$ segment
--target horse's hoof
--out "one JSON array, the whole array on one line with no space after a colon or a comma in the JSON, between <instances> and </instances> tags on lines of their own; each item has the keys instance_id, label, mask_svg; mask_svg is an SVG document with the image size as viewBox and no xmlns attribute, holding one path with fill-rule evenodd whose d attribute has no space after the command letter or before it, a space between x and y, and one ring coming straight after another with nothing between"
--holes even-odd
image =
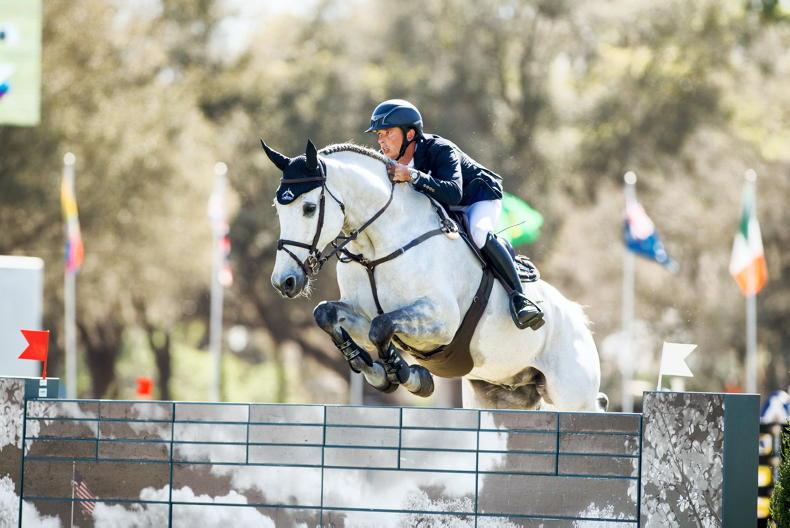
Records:
<instances>
[{"instance_id":1,"label":"horse's hoof","mask_svg":"<svg viewBox=\"0 0 790 528\"><path fill-rule=\"evenodd\" d=\"M597 401L599 408L600 412L606 412L608 408L609 400L608 396L605 393L599 392L597 397Z\"/></svg>"},{"instance_id":2,"label":"horse's hoof","mask_svg":"<svg viewBox=\"0 0 790 528\"><path fill-rule=\"evenodd\" d=\"M435 388L432 374L425 368L419 365L409 365L410 374L408 384L403 384L407 389L414 394L421 397L428 397L433 393Z\"/></svg>"}]
</instances>

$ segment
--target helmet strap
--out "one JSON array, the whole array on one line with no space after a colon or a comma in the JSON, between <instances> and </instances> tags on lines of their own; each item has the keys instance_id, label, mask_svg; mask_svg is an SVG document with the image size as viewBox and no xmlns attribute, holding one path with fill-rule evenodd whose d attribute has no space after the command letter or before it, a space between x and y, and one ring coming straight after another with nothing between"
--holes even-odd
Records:
<instances>
[{"instance_id":1,"label":"helmet strap","mask_svg":"<svg viewBox=\"0 0 790 528\"><path fill-rule=\"evenodd\" d=\"M408 146L418 138L418 134L415 129L415 137L411 140L407 140L407 133L412 128L409 128L402 126L398 128L400 128L403 133L403 138L401 147L398 155L397 160L398 162L403 156Z\"/></svg>"}]
</instances>

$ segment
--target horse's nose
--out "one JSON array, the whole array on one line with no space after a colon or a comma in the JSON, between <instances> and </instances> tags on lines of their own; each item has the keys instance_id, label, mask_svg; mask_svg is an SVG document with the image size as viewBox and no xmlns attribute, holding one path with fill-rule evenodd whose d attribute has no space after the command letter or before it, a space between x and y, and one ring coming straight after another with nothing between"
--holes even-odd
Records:
<instances>
[{"instance_id":1,"label":"horse's nose","mask_svg":"<svg viewBox=\"0 0 790 528\"><path fill-rule=\"evenodd\" d=\"M282 280L273 280L272 283L275 288L283 295L293 299L301 290L302 286L300 279L294 275L289 275Z\"/></svg>"},{"instance_id":2,"label":"horse's nose","mask_svg":"<svg viewBox=\"0 0 790 528\"><path fill-rule=\"evenodd\" d=\"M283 284L283 292L290 296L293 294L296 286L296 278L292 275L287 277Z\"/></svg>"}]
</instances>

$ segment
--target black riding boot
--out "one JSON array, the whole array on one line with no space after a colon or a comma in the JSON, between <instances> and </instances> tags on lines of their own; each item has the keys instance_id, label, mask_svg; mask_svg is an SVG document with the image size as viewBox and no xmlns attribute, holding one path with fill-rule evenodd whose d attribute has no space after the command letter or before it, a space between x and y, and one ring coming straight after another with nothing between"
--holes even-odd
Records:
<instances>
[{"instance_id":1,"label":"black riding boot","mask_svg":"<svg viewBox=\"0 0 790 528\"><path fill-rule=\"evenodd\" d=\"M526 297L523 292L523 288L516 269L514 261L509 251L497 240L495 236L489 233L485 245L480 249L496 273L512 291L510 298L510 309L514 322L518 328L523 329L528 327L534 330L539 329L544 323L544 315L540 308Z\"/></svg>"}]
</instances>

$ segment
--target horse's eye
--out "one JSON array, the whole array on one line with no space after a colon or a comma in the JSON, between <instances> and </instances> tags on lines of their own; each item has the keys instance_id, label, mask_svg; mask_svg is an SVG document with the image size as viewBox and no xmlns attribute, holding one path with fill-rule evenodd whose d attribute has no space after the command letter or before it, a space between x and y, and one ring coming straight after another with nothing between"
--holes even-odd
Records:
<instances>
[{"instance_id":1,"label":"horse's eye","mask_svg":"<svg viewBox=\"0 0 790 528\"><path fill-rule=\"evenodd\" d=\"M305 203L303 206L303 214L306 216L311 216L315 213L316 209L316 204L312 203Z\"/></svg>"}]
</instances>

